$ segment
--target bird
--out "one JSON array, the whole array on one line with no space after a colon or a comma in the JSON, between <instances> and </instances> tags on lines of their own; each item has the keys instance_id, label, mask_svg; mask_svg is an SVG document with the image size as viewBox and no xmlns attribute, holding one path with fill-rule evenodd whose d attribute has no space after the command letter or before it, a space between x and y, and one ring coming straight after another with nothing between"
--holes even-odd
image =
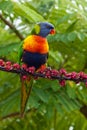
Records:
<instances>
[{"instance_id":1,"label":"bird","mask_svg":"<svg viewBox=\"0 0 87 130\"><path fill-rule=\"evenodd\" d=\"M45 65L47 62L49 51L49 47L47 39L47 36L50 34L55 34L55 28L53 24L48 22L40 22L36 23L32 31L31 30L31 34L25 38L20 47L19 56L19 60L18 58L19 65L21 62L26 64L28 68L29 67L35 67L35 69L36 71L41 68L45 67ZM24 84L24 82L22 79L22 92L21 107L21 115L23 116L25 109L28 98L30 91L28 93L26 89L27 88ZM30 77L31 83L29 83L29 86L32 86L33 81L33 77L31 75Z\"/></svg>"},{"instance_id":2,"label":"bird","mask_svg":"<svg viewBox=\"0 0 87 130\"><path fill-rule=\"evenodd\" d=\"M34 66L36 70L37 69L41 67L41 65L45 64L47 62L49 50L49 46L46 38L48 35L49 34L54 34L55 32L54 26L50 23L46 22L39 22L41 23L37 23L31 33L31 35L30 35L26 38L24 40L22 44L21 49L19 56L19 64L22 61L23 62L29 67L33 66L33 68Z\"/></svg>"}]
</instances>

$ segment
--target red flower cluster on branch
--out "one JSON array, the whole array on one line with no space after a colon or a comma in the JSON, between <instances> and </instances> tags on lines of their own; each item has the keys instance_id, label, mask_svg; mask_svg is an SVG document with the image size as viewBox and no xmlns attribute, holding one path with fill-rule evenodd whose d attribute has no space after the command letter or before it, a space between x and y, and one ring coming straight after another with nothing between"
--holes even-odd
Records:
<instances>
[{"instance_id":1,"label":"red flower cluster on branch","mask_svg":"<svg viewBox=\"0 0 87 130\"><path fill-rule=\"evenodd\" d=\"M57 70L53 69L49 68L49 67L43 70L41 70L35 71L35 68L33 67L29 67L28 69L27 65L24 64L20 65L17 63L13 63L9 61L5 62L4 60L0 59L0 70L3 71L14 73L16 73L22 75L22 76L24 80L26 79L28 75L30 75L34 76L34 79L37 79L38 77L47 78L53 80L53 79L58 80L61 86L65 86L66 80L70 80L76 82L74 83L84 82L87 87L87 74L83 72L78 72L80 73L74 72L69 73L64 69Z\"/></svg>"}]
</instances>

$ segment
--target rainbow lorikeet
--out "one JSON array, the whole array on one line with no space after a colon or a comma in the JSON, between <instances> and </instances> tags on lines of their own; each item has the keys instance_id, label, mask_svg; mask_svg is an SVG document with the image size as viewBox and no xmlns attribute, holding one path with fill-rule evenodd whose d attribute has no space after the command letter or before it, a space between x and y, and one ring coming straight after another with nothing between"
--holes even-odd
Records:
<instances>
[{"instance_id":1,"label":"rainbow lorikeet","mask_svg":"<svg viewBox=\"0 0 87 130\"><path fill-rule=\"evenodd\" d=\"M39 22L41 23L37 23L31 33L31 35L30 35L26 38L25 39L22 44L20 48L19 59L19 64L21 61L23 62L29 67L33 67L31 66L35 67L36 71L37 70L47 62L48 54L49 50L49 46L46 38L48 35L49 34L54 34L55 32L54 27L51 23L45 22ZM29 95L25 86L24 85L24 81L22 81L22 96L21 111L22 116L25 110L25 107L28 99L28 95ZM32 86L33 78L29 78L32 80L30 82L29 80L29 84L28 89L30 85L31 86Z\"/></svg>"}]
</instances>

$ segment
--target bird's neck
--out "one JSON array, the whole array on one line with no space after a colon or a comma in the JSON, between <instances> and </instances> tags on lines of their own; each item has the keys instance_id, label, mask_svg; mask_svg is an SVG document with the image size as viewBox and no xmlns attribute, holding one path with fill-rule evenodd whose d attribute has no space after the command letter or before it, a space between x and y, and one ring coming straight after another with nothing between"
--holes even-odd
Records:
<instances>
[{"instance_id":1,"label":"bird's neck","mask_svg":"<svg viewBox=\"0 0 87 130\"><path fill-rule=\"evenodd\" d=\"M33 35L33 36L35 40L36 42L37 40L37 44L38 43L44 44L47 40L46 38L38 35Z\"/></svg>"}]
</instances>

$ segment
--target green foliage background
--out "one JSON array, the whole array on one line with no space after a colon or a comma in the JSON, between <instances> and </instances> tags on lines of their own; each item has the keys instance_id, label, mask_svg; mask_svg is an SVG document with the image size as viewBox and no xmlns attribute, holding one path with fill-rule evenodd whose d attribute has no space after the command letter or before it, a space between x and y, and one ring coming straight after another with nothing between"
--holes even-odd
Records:
<instances>
[{"instance_id":1,"label":"green foliage background","mask_svg":"<svg viewBox=\"0 0 87 130\"><path fill-rule=\"evenodd\" d=\"M41 21L48 21L54 24L56 31L56 36L48 36L48 38L50 49L49 55L48 66L50 66L57 69L64 68L69 72L74 71L78 72L81 71L87 72L87 0L29 0L18 0L18 3L14 0L0 0L0 13L3 13L3 16L15 26L24 37L28 36L32 29L35 23ZM52 81L45 79L40 79L34 82L34 86L29 100L27 106L26 111L29 110L24 119L17 118L8 118L0 121L0 130L21 130L19 129L28 130L87 130L86 110L87 106L87 88L81 83L77 85L73 82L67 82L67 84L64 88L60 87L57 81ZM21 86L19 77L15 74L9 74L5 72L0 72L0 117L3 117L11 113L14 113L20 111L20 88ZM17 35L0 19L0 57L6 60L10 60L17 63L17 59L18 49L21 42Z\"/></svg>"}]
</instances>

